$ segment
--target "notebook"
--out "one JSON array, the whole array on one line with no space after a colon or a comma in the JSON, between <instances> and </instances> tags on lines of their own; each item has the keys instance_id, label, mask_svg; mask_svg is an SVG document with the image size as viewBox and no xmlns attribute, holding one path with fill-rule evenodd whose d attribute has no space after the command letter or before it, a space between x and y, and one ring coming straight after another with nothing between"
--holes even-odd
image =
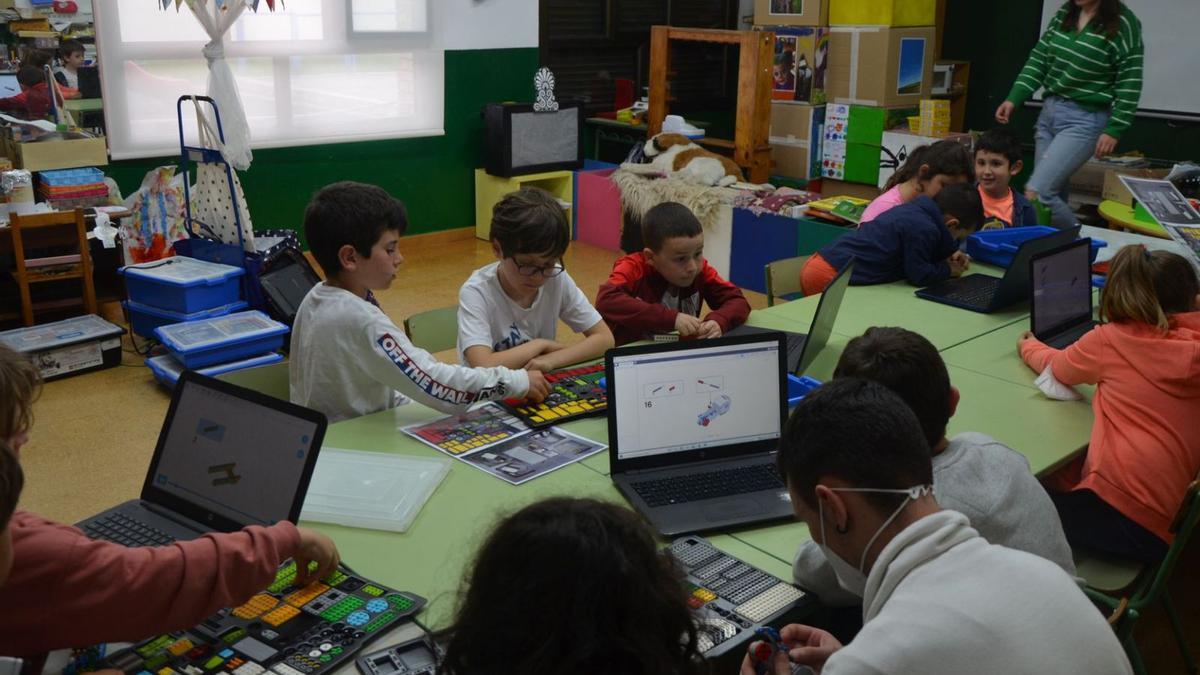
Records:
<instances>
[{"instance_id":1,"label":"notebook","mask_svg":"<svg viewBox=\"0 0 1200 675\"><path fill-rule=\"evenodd\" d=\"M189 371L183 373L175 388L142 489L140 499L128 501L82 521L77 525L92 538L105 539L130 546L163 545L174 541L194 539L210 531L232 532L248 525L270 525L283 520L297 522L327 424L324 414Z\"/></svg>"},{"instance_id":2,"label":"notebook","mask_svg":"<svg viewBox=\"0 0 1200 675\"><path fill-rule=\"evenodd\" d=\"M610 350L605 357L611 478L623 495L662 535L669 536L790 518L793 512L787 490L775 467L775 454L786 412L785 337L777 332L697 341L631 346Z\"/></svg>"},{"instance_id":3,"label":"notebook","mask_svg":"<svg viewBox=\"0 0 1200 675\"><path fill-rule=\"evenodd\" d=\"M1038 339L1049 346L1061 349L1073 343L1098 324L1093 318L1090 252L1090 239L1084 238L1033 256L1030 268L1031 330Z\"/></svg>"}]
</instances>

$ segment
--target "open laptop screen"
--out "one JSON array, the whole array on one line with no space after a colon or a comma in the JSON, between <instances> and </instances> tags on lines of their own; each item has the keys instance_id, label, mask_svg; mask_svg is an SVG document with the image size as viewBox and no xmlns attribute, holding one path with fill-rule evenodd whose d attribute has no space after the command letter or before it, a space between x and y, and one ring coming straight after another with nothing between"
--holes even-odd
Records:
<instances>
[{"instance_id":1,"label":"open laptop screen","mask_svg":"<svg viewBox=\"0 0 1200 675\"><path fill-rule=\"evenodd\" d=\"M1038 256L1032 261L1032 327L1035 334L1044 335L1074 323L1091 320L1092 309L1091 296L1092 291L1090 271L1090 239L1081 239L1056 251Z\"/></svg>"},{"instance_id":2,"label":"open laptop screen","mask_svg":"<svg viewBox=\"0 0 1200 675\"><path fill-rule=\"evenodd\" d=\"M193 511L209 513L240 526L253 524L266 525L297 517L324 430L320 415L283 401L277 401L234 386L186 373L179 383L148 478L144 499L150 488L163 493L173 508L180 501L193 507L175 509L194 517ZM291 407L306 414L299 415L288 412Z\"/></svg>"},{"instance_id":3,"label":"open laptop screen","mask_svg":"<svg viewBox=\"0 0 1200 675\"><path fill-rule=\"evenodd\" d=\"M780 341L777 336L764 339L740 338L738 343L706 346L701 342L687 348L612 355L611 412L617 436L615 444L618 461L633 460L682 452L779 439L781 430Z\"/></svg>"}]
</instances>

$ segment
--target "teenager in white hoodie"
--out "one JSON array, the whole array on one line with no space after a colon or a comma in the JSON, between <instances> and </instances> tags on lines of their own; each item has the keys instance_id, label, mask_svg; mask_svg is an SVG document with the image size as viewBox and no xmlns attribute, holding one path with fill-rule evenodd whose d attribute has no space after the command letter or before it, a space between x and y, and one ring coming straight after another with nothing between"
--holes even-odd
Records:
<instances>
[{"instance_id":1,"label":"teenager in white hoodie","mask_svg":"<svg viewBox=\"0 0 1200 675\"><path fill-rule=\"evenodd\" d=\"M807 396L788 419L777 458L786 479L797 518L805 522L815 541L824 549L841 585L864 598L864 629L844 647L826 631L792 623L780 632L790 650L776 654L771 670L778 675L790 675L792 663L807 665L826 675L853 673L989 674L1032 673L1123 675L1132 672L1128 660L1106 621L1062 568L1038 556L987 543L960 513L941 509L932 493L933 475L929 448L915 415L904 401L880 384L855 378L833 379ZM749 655L743 662L742 675L755 673Z\"/></svg>"}]
</instances>

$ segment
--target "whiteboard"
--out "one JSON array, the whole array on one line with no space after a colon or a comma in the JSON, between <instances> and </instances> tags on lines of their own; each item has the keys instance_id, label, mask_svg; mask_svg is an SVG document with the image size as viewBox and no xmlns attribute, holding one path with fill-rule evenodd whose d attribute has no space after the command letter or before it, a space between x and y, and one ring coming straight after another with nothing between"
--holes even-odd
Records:
<instances>
[{"instance_id":1,"label":"whiteboard","mask_svg":"<svg viewBox=\"0 0 1200 675\"><path fill-rule=\"evenodd\" d=\"M1139 115L1169 117L1186 117L1200 119L1200 86L1196 72L1200 62L1200 0L1124 0L1125 4L1140 19L1145 47L1143 91L1139 105ZM1064 3L1060 0L1043 0L1042 34L1053 16Z\"/></svg>"}]
</instances>

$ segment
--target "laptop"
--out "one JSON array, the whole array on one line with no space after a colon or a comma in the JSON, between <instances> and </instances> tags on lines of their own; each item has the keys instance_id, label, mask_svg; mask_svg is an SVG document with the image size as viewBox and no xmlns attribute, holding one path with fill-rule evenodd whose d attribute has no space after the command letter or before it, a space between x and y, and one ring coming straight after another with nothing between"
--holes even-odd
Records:
<instances>
[{"instance_id":1,"label":"laptop","mask_svg":"<svg viewBox=\"0 0 1200 675\"><path fill-rule=\"evenodd\" d=\"M17 75L5 73L0 75L0 98L6 98L15 96L21 93L21 88L17 79Z\"/></svg>"},{"instance_id":2,"label":"laptop","mask_svg":"<svg viewBox=\"0 0 1200 675\"><path fill-rule=\"evenodd\" d=\"M327 424L324 414L186 370L177 383L139 499L128 501L76 524L89 536L131 546L152 546L193 539L211 531L230 532L249 525L270 525L283 520L297 522Z\"/></svg>"},{"instance_id":3,"label":"laptop","mask_svg":"<svg viewBox=\"0 0 1200 675\"><path fill-rule=\"evenodd\" d=\"M1020 245L1011 263L1001 278L980 274L971 274L955 279L950 279L916 291L917 297L977 312L988 313L1000 310L1029 299L1029 265L1033 256L1077 239L1080 226L1074 226L1040 237L1027 240Z\"/></svg>"},{"instance_id":4,"label":"laptop","mask_svg":"<svg viewBox=\"0 0 1200 675\"><path fill-rule=\"evenodd\" d=\"M782 331L785 335L787 355L786 366L788 372L798 375L803 375L828 342L853 271L854 263L852 258L829 284L821 295L808 333L804 334ZM743 325L729 331L726 335L731 336L762 334L773 332L760 328Z\"/></svg>"},{"instance_id":5,"label":"laptop","mask_svg":"<svg viewBox=\"0 0 1200 675\"><path fill-rule=\"evenodd\" d=\"M1049 346L1061 349L1072 344L1098 324L1093 318L1090 252L1090 239L1084 238L1036 255L1032 259L1030 269L1031 330L1038 339Z\"/></svg>"},{"instance_id":6,"label":"laptop","mask_svg":"<svg viewBox=\"0 0 1200 675\"><path fill-rule=\"evenodd\" d=\"M609 350L605 357L611 478L625 498L664 536L670 536L792 518L792 508L788 492L775 467L775 454L787 410L785 369L786 349L783 333L774 332L708 340L631 346Z\"/></svg>"},{"instance_id":7,"label":"laptop","mask_svg":"<svg viewBox=\"0 0 1200 675\"><path fill-rule=\"evenodd\" d=\"M80 94L83 99L92 99L101 98L101 90L99 70L97 67L82 67L77 70L77 74Z\"/></svg>"}]
</instances>

